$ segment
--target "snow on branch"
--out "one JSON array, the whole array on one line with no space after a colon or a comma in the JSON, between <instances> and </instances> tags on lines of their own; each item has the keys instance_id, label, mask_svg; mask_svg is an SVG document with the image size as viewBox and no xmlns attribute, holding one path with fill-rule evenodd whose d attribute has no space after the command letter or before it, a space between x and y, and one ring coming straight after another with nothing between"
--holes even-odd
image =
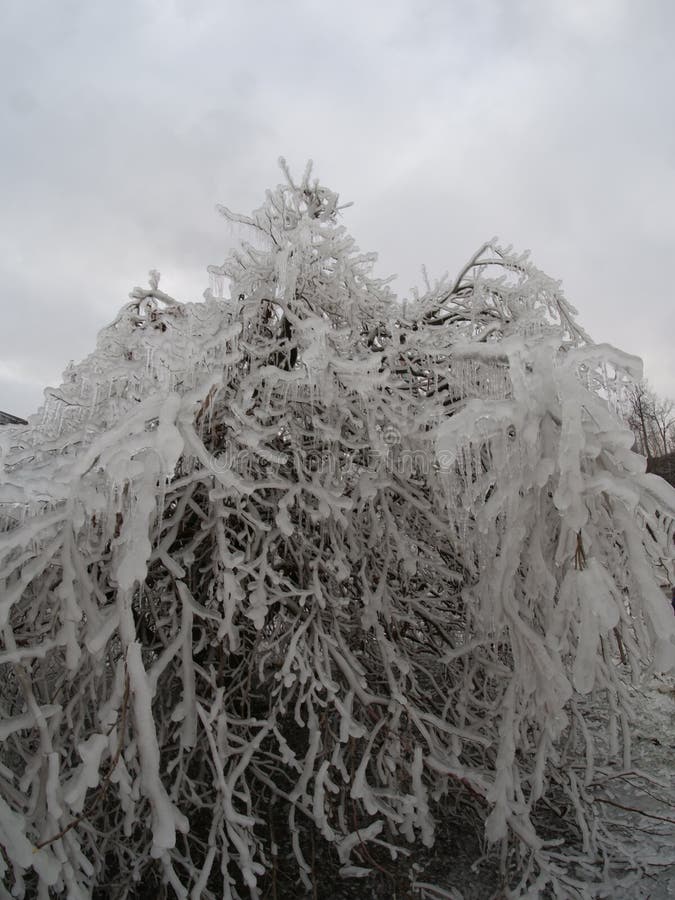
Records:
<instances>
[{"instance_id":1,"label":"snow on branch","mask_svg":"<svg viewBox=\"0 0 675 900\"><path fill-rule=\"evenodd\" d=\"M339 222L338 195L305 176L296 185L284 163L285 180L250 217L221 212L256 237L211 268L212 286L200 304L179 303L160 290L156 271L99 337L95 353L69 370L28 426L0 431L0 736L0 870L13 896L89 896L92 885L170 884L177 896L260 898L283 876L302 893L317 883L316 858L336 877L392 880L410 849L434 845L438 823L456 816L494 847L511 897L549 889L558 897L584 897L607 886L595 860L621 859L617 839L601 817L605 799L592 794L600 763L630 769L630 679L673 665L674 620L658 585L674 561L654 518L675 516L675 492L655 489L630 450L632 439L613 411L612 397L636 372L637 360L587 338L557 283L497 241L487 242L454 279L431 286L403 309ZM434 896L453 896L409 869L409 881ZM598 729L610 737L602 759Z\"/></svg>"}]
</instances>

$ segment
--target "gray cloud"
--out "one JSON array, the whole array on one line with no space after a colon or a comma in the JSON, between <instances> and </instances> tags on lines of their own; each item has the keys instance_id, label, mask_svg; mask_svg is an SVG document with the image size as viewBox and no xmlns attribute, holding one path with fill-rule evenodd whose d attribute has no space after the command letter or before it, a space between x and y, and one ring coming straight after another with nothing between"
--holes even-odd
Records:
<instances>
[{"instance_id":1,"label":"gray cloud","mask_svg":"<svg viewBox=\"0 0 675 900\"><path fill-rule=\"evenodd\" d=\"M24 415L39 405L42 385L56 382L69 358L80 358L93 348L96 335L151 266L161 269L167 288L188 299L198 298L206 283L204 268L225 254L229 232L212 211L216 201L246 212L259 203L265 187L280 180L275 158L283 153L298 170L311 155L321 180L357 203L345 220L363 248L380 250L379 272L398 271L400 291L409 289L424 262L433 275L456 269L481 241L495 234L522 249L531 248L536 264L562 280L590 333L644 356L648 375L659 391L675 396L675 369L671 361L674 326L669 271L675 248L671 214L675 195L675 124L669 112L675 67L668 41L675 24L675 8L666 0L647 0L640 5L614 0L394 1L384 6L347 2L333 8L314 2L121 2L113 4L8 0L0 14L0 111L4 134L0 150L0 249L2 358L0 362L0 407Z\"/></svg>"}]
</instances>

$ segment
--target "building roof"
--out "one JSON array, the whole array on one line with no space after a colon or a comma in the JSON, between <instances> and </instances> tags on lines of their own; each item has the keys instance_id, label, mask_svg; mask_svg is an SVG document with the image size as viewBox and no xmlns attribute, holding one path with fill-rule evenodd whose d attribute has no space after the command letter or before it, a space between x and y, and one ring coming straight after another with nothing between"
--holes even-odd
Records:
<instances>
[{"instance_id":1,"label":"building roof","mask_svg":"<svg viewBox=\"0 0 675 900\"><path fill-rule=\"evenodd\" d=\"M1 411L0 412L0 425L17 424L27 424L26 420Z\"/></svg>"}]
</instances>

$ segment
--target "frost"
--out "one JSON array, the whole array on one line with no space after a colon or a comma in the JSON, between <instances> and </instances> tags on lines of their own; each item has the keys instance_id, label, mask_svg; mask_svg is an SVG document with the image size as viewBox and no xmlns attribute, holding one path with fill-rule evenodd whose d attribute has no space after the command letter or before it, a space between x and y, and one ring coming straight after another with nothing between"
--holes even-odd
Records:
<instances>
[{"instance_id":1,"label":"frost","mask_svg":"<svg viewBox=\"0 0 675 900\"><path fill-rule=\"evenodd\" d=\"M176 842L176 831L187 832L189 826L186 818L172 804L162 783L159 768L160 757L151 704L151 694L146 672L141 659L140 646L136 641L128 645L127 658L130 687L133 697L134 718L137 730L137 737L142 769L141 779L143 791L149 798L152 811L152 832L153 836L152 855L160 855L165 850L174 847Z\"/></svg>"},{"instance_id":2,"label":"frost","mask_svg":"<svg viewBox=\"0 0 675 900\"><path fill-rule=\"evenodd\" d=\"M88 789L97 787L99 783L101 758L108 745L108 740L105 735L99 733L91 735L86 741L79 744L77 748L83 764L81 768L74 776L70 784L65 787L64 794L65 802L77 813L81 812Z\"/></svg>"}]
</instances>

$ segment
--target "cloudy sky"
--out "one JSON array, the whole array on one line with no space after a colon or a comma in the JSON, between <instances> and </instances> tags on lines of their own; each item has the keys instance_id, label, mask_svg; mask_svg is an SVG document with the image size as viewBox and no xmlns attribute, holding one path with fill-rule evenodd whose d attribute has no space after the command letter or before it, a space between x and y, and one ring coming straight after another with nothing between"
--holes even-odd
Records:
<instances>
[{"instance_id":1,"label":"cloudy sky","mask_svg":"<svg viewBox=\"0 0 675 900\"><path fill-rule=\"evenodd\" d=\"M311 156L321 181L357 205L345 212L345 222L363 249L380 252L379 274L398 273L394 287L403 296L418 280L423 262L432 276L457 270L483 241L495 235L519 249L531 249L534 263L561 281L591 335L644 357L647 377L659 392L675 398L675 302L671 273L675 259L675 4L668 0L344 0L58 0L1 0L0 19L0 409L26 415L39 407L44 386L58 383L64 366L93 350L95 335L154 266L163 273L162 287L182 299L198 299L207 283L205 266L223 260L230 237L213 208L218 201L244 213L259 205L265 189L281 180L276 160L283 154L297 173Z\"/></svg>"}]
</instances>

